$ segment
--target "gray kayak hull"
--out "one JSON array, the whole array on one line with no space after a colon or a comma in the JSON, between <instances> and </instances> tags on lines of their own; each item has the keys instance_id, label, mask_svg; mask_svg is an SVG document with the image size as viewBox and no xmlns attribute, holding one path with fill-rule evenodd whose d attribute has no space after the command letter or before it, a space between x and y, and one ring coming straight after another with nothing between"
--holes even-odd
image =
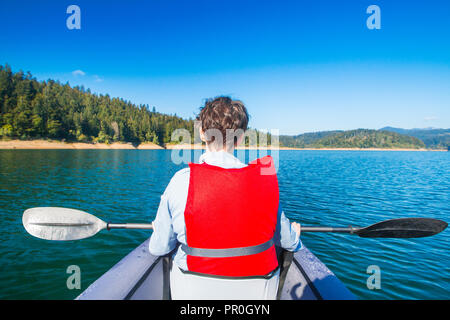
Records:
<instances>
[{"instance_id":1,"label":"gray kayak hull","mask_svg":"<svg viewBox=\"0 0 450 320\"><path fill-rule=\"evenodd\" d=\"M148 248L149 238L121 260L92 284L76 298L80 300L159 300L170 299L169 278L169 256L161 257L150 255ZM319 299L330 300L347 300L356 298L343 284L316 256L303 246L301 250L291 255L290 259L284 259L285 268L280 270L284 284L280 283L279 300L315 300ZM282 266L283 261L279 261Z\"/></svg>"}]
</instances>

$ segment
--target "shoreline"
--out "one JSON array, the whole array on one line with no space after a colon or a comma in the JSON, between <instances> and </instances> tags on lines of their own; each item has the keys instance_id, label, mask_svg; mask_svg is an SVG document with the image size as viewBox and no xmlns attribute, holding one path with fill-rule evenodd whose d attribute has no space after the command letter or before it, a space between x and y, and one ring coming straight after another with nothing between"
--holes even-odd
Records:
<instances>
[{"instance_id":1,"label":"shoreline","mask_svg":"<svg viewBox=\"0 0 450 320\"><path fill-rule=\"evenodd\" d=\"M72 149L80 150L87 149L127 149L131 150L144 149L165 149L158 145L151 143L145 143L135 146L131 143L114 142L110 144L102 143L69 142L64 142L56 140L0 140L0 149L6 150L17 149L15 150L24 149L37 149L35 150L44 149L59 149L63 150Z\"/></svg>"},{"instance_id":2,"label":"shoreline","mask_svg":"<svg viewBox=\"0 0 450 320\"><path fill-rule=\"evenodd\" d=\"M443 152L448 150L440 149L428 149L420 148L422 149L400 148L284 148L280 147L280 150L304 150L325 151L410 151L425 152L427 151L436 152L434 151Z\"/></svg>"},{"instance_id":3,"label":"shoreline","mask_svg":"<svg viewBox=\"0 0 450 320\"><path fill-rule=\"evenodd\" d=\"M65 142L56 140L15 140L0 140L0 150L10 150L33 149L37 150L42 149L62 149L60 150L69 149L81 150L86 149L112 149L145 150L171 150L175 149L184 150L194 150L205 149L205 145L194 144L196 145L182 144L177 145L173 144L168 144L164 147L151 143L143 143L136 146L131 143L119 142L115 142L110 144L102 143L69 142ZM444 149L434 149L388 148L303 148L281 147L277 148L269 147L264 148L254 147L238 147L237 150L294 150L305 151L309 150L314 151L416 151L421 152L425 151L440 152L448 152Z\"/></svg>"},{"instance_id":4,"label":"shoreline","mask_svg":"<svg viewBox=\"0 0 450 320\"><path fill-rule=\"evenodd\" d=\"M418 149L406 148L305 148L283 147L277 147L279 148L269 147L262 148L256 147L237 147L236 150L286 150L309 151L412 151L423 152L427 151L436 152L448 152L444 149L428 149L422 148ZM190 149L195 150L202 149L206 149L205 146L193 145L194 146L184 144L182 145L166 145L165 149L171 149L188 150Z\"/></svg>"}]
</instances>

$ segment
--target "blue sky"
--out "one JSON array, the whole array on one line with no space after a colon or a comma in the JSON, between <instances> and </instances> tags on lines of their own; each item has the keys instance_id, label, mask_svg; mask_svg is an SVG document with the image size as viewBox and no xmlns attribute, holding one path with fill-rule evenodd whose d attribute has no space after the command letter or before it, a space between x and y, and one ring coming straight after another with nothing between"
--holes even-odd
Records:
<instances>
[{"instance_id":1,"label":"blue sky","mask_svg":"<svg viewBox=\"0 0 450 320\"><path fill-rule=\"evenodd\" d=\"M192 118L205 98L226 94L244 101L251 115L250 126L262 129L278 129L285 134L337 129L380 128L387 125L407 128L420 127L450 127L450 3L446 1L381 1L377 0L333 1L192 0L104 1L26 1L0 1L0 64L9 63L14 70L30 71L40 80L55 79L75 85L83 85L95 92L108 94L156 107L158 111ZM81 30L70 30L66 27L67 7L76 3L81 9ZM366 25L368 5L377 4L381 10L381 30L369 30Z\"/></svg>"}]
</instances>

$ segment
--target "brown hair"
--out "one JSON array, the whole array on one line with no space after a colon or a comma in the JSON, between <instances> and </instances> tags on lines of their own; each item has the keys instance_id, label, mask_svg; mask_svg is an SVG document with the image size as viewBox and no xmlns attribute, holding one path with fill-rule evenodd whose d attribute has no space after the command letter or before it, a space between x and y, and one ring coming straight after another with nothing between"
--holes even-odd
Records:
<instances>
[{"instance_id":1,"label":"brown hair","mask_svg":"<svg viewBox=\"0 0 450 320\"><path fill-rule=\"evenodd\" d=\"M231 147L232 145L236 146L237 140L247 129L249 118L249 116L246 108L242 102L238 100L233 100L229 97L225 96L222 96L206 100L205 105L200 110L197 120L201 122L201 128L205 135L205 136L209 143L217 142L214 134L210 133L217 129L220 133L222 138L223 146L216 145L219 147Z\"/></svg>"}]
</instances>

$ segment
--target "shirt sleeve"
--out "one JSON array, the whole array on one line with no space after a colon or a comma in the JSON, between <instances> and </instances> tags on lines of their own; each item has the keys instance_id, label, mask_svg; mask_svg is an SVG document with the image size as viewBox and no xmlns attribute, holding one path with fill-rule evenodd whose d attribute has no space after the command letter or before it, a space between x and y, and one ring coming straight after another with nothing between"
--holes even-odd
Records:
<instances>
[{"instance_id":1,"label":"shirt sleeve","mask_svg":"<svg viewBox=\"0 0 450 320\"><path fill-rule=\"evenodd\" d=\"M292 228L290 220L285 216L280 204L278 211L277 227L275 232L274 241L276 246L279 246L289 251L296 252L302 248L302 243L296 231Z\"/></svg>"},{"instance_id":2,"label":"shirt sleeve","mask_svg":"<svg viewBox=\"0 0 450 320\"><path fill-rule=\"evenodd\" d=\"M149 250L151 254L159 256L167 254L172 251L176 247L177 243L177 239L173 229L172 221L172 217L170 212L168 200L166 195L168 187L165 192L161 197L160 203L155 220L153 221L153 225L154 229L149 244Z\"/></svg>"}]
</instances>

